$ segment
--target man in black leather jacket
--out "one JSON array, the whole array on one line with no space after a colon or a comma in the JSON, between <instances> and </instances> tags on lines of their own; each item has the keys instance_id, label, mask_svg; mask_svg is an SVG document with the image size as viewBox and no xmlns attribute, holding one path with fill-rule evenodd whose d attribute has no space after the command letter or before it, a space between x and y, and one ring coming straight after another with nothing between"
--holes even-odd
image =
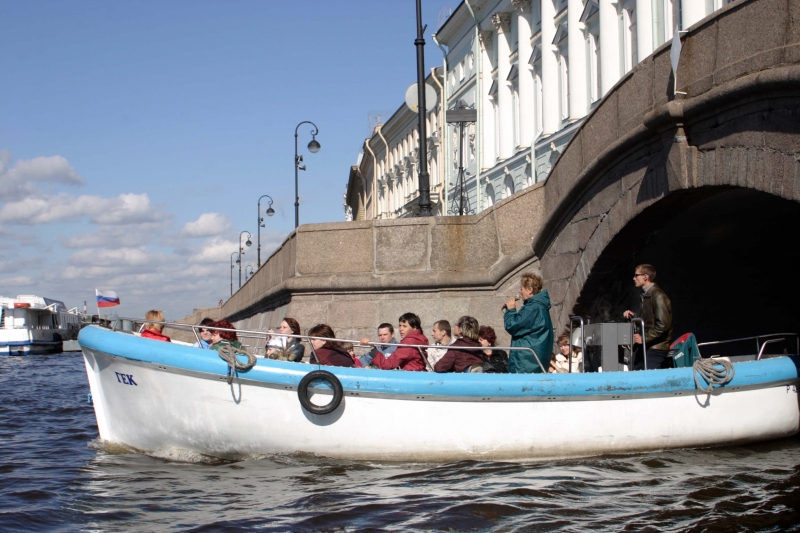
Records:
<instances>
[{"instance_id":1,"label":"man in black leather jacket","mask_svg":"<svg viewBox=\"0 0 800 533\"><path fill-rule=\"evenodd\" d=\"M655 369L662 368L667 358L672 338L672 317L671 302L663 290L655 284L656 270L652 265L643 264L636 267L633 280L636 287L642 290L641 302L641 312L638 316L644 320L645 327L644 336L646 349L647 369ZM635 362L634 369L642 369L644 362L640 355ZM634 344L642 345L642 338L640 334L634 334ZM627 309L624 314L626 319L630 319L638 315Z\"/></svg>"}]
</instances>

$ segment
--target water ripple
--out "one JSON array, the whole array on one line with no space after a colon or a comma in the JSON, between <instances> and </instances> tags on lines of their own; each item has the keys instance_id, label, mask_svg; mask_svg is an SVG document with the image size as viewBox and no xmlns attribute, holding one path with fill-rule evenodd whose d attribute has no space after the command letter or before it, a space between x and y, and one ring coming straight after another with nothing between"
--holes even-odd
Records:
<instances>
[{"instance_id":1,"label":"water ripple","mask_svg":"<svg viewBox=\"0 0 800 533\"><path fill-rule=\"evenodd\" d=\"M175 530L196 532L291 531L487 531L499 532L670 531L711 532L766 531L800 531L800 439L729 448L668 451L639 455L618 455L561 461L523 463L462 461L444 464L413 464L338 461L302 454L285 454L237 462L224 461L186 450L164 449L147 455L99 440L92 406L87 403L88 388L83 363L79 354L0 359L0 531L100 531L119 532Z\"/></svg>"}]
</instances>

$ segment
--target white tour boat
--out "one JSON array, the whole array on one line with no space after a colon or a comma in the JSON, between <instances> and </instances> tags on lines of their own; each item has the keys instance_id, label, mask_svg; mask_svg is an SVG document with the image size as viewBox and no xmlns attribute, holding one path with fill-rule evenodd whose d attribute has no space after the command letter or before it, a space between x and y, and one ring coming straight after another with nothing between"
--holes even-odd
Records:
<instances>
[{"instance_id":1,"label":"white tour boat","mask_svg":"<svg viewBox=\"0 0 800 533\"><path fill-rule=\"evenodd\" d=\"M332 367L259 358L250 370L233 372L217 351L200 349L184 343L162 343L132 333L89 325L79 334L100 435L103 440L147 453L162 454L183 449L225 459L241 459L265 454L304 453L343 459L415 461L538 459L645 451L670 448L731 445L793 436L800 428L798 393L800 359L797 355L732 358L716 374L727 373L730 381L716 380L699 364L675 369L548 374L430 373Z\"/></svg>"},{"instance_id":2,"label":"white tour boat","mask_svg":"<svg viewBox=\"0 0 800 533\"><path fill-rule=\"evenodd\" d=\"M81 320L77 309L68 310L61 301L30 295L23 295L13 298L0 296L0 355L30 355L60 353L63 349L63 342L76 339L81 326Z\"/></svg>"}]
</instances>

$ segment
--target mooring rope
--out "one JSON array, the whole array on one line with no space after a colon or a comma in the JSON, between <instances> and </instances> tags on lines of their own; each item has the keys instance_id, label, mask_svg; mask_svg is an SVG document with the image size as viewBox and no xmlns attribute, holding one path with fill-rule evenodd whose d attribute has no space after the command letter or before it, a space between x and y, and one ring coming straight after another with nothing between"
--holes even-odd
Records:
<instances>
[{"instance_id":1,"label":"mooring rope","mask_svg":"<svg viewBox=\"0 0 800 533\"><path fill-rule=\"evenodd\" d=\"M720 359L702 358L695 361L693 365L694 377L697 388L705 392L710 395L714 389L714 385L723 386L733 379L735 372L733 365L726 359ZM701 377L708 383L707 387L702 386L698 377Z\"/></svg>"},{"instance_id":2,"label":"mooring rope","mask_svg":"<svg viewBox=\"0 0 800 533\"><path fill-rule=\"evenodd\" d=\"M230 344L225 343L220 346L218 350L219 356L228 363L229 369L229 374L227 380L228 384L232 384L233 379L236 371L247 371L254 367L257 361L256 357L246 350L238 348ZM237 355L246 355L248 360L247 363L243 363L238 359Z\"/></svg>"}]
</instances>

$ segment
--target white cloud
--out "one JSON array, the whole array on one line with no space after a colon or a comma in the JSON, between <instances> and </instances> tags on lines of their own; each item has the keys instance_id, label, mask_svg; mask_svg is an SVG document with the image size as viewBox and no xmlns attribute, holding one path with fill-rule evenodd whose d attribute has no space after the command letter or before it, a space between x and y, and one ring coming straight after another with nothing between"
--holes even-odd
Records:
<instances>
[{"instance_id":1,"label":"white cloud","mask_svg":"<svg viewBox=\"0 0 800 533\"><path fill-rule=\"evenodd\" d=\"M115 198L105 198L97 196L83 195L77 197L64 193L55 196L35 198L31 197L15 202L6 203L0 210L0 221L10 224L23 225L47 224L53 222L74 220L83 217L89 217L92 222L100 224L120 225L159 221L172 216L151 206L147 193L138 194L132 193L122 194Z\"/></svg>"},{"instance_id":2,"label":"white cloud","mask_svg":"<svg viewBox=\"0 0 800 533\"><path fill-rule=\"evenodd\" d=\"M195 221L186 223L181 231L181 235L189 237L209 237L218 236L230 230L231 224L227 216L221 213L204 213Z\"/></svg>"},{"instance_id":3,"label":"white cloud","mask_svg":"<svg viewBox=\"0 0 800 533\"><path fill-rule=\"evenodd\" d=\"M95 231L88 233L79 233L70 237L62 236L61 242L65 246L72 249L81 248L133 248L143 246L150 243L167 229L169 225L163 222L118 226L100 226Z\"/></svg>"},{"instance_id":4,"label":"white cloud","mask_svg":"<svg viewBox=\"0 0 800 533\"><path fill-rule=\"evenodd\" d=\"M84 185L85 181L76 172L66 159L59 155L35 158L27 160L20 160L10 167L11 153L7 150L1 150L0 155L0 201L16 201L40 194L35 184L46 182L73 185Z\"/></svg>"},{"instance_id":5,"label":"white cloud","mask_svg":"<svg viewBox=\"0 0 800 533\"><path fill-rule=\"evenodd\" d=\"M27 276L16 276L18 277L6 278L0 279L0 288L11 289L15 287L31 286L35 283L33 279Z\"/></svg>"},{"instance_id":6,"label":"white cloud","mask_svg":"<svg viewBox=\"0 0 800 533\"><path fill-rule=\"evenodd\" d=\"M79 266L128 267L132 266L140 266L163 262L161 254L151 254L143 247L137 248L101 249L83 249L72 254L68 260L73 264Z\"/></svg>"},{"instance_id":7,"label":"white cloud","mask_svg":"<svg viewBox=\"0 0 800 533\"><path fill-rule=\"evenodd\" d=\"M204 242L189 260L190 263L221 263L230 262L231 254L238 251L238 241L227 240L220 237L214 237Z\"/></svg>"}]
</instances>

